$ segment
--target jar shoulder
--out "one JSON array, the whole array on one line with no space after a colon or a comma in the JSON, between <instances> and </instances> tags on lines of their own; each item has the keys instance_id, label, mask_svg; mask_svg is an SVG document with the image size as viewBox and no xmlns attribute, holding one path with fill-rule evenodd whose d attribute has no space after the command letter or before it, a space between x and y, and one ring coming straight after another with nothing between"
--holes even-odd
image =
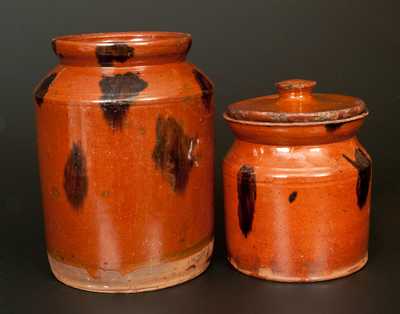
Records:
<instances>
[{"instance_id":1,"label":"jar shoulder","mask_svg":"<svg viewBox=\"0 0 400 314\"><path fill-rule=\"evenodd\" d=\"M33 93L37 102L45 94L47 101L72 105L97 104L104 101L116 100L120 101L134 99L136 105L170 101L180 101L194 97L211 98L213 93L213 85L206 75L192 64L184 62L166 64L155 64L146 66L124 67L103 67L75 66L59 64L46 75L37 85Z\"/></svg>"},{"instance_id":2,"label":"jar shoulder","mask_svg":"<svg viewBox=\"0 0 400 314\"><path fill-rule=\"evenodd\" d=\"M223 164L224 175L230 177L235 177L242 166L251 166L258 174L257 181L267 179L279 179L286 180L291 178L295 179L324 180L334 177L352 177L363 167L371 167L372 163L371 158L365 149L356 137L344 141L319 145L293 146L279 146L263 145L236 140L225 157Z\"/></svg>"}]
</instances>

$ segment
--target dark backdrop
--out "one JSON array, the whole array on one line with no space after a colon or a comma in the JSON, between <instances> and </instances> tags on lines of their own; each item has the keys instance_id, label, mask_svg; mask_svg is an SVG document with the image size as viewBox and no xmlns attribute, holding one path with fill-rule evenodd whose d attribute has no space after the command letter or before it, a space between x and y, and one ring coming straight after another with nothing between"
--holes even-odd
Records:
<instances>
[{"instance_id":1,"label":"dark backdrop","mask_svg":"<svg viewBox=\"0 0 400 314\"><path fill-rule=\"evenodd\" d=\"M399 157L400 71L399 1L382 0L368 1L344 0L326 1L266 0L252 1L204 0L200 1L106 0L89 1L79 0L17 0L11 1L3 0L0 5L1 90L0 125L1 150L0 157L0 313L224 313L398 313L400 309L396 290L400 279L399 210ZM31 96L32 88L57 61L50 48L50 39L55 36L72 33L117 31L154 30L190 32L193 36L193 44L189 59L206 72L216 85L217 112L216 125L217 151L217 196L216 200L217 230L217 246L212 265L206 273L191 282L166 290L135 295L104 295L79 291L60 284L50 274L45 253L35 142L34 107ZM349 94L364 98L372 112L359 136L374 159L374 183L370 261L365 269L349 278L316 284L279 284L249 278L233 270L224 259L223 216L220 170L221 161L233 138L220 115L227 105L235 100L273 93L274 82L290 78L304 78L318 81L317 91Z\"/></svg>"}]
</instances>

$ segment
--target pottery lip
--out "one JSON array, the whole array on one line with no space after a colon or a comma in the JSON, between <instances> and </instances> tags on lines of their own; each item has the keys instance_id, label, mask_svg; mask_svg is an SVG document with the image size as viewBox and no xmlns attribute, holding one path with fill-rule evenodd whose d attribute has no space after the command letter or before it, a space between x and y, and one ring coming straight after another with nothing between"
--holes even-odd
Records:
<instances>
[{"instance_id":1,"label":"pottery lip","mask_svg":"<svg viewBox=\"0 0 400 314\"><path fill-rule=\"evenodd\" d=\"M369 114L368 109L364 109L366 110L359 114L358 115L347 118L335 120L329 120L309 122L272 122L256 121L252 121L244 119L238 119L231 117L227 111L223 113L223 118L229 123L236 123L246 125L260 126L271 127L304 127L311 126L309 127L320 126L324 126L330 124L342 124L353 121L361 119L365 119Z\"/></svg>"},{"instance_id":2,"label":"pottery lip","mask_svg":"<svg viewBox=\"0 0 400 314\"><path fill-rule=\"evenodd\" d=\"M242 100L229 105L226 111L226 115L235 120L244 120L253 122L270 123L299 123L303 124L314 123L334 123L349 118L355 117L368 111L367 107L362 99L352 96L328 93L314 93L313 90L317 83L316 81L300 79L289 79L275 84L278 93L270 95Z\"/></svg>"},{"instance_id":3,"label":"pottery lip","mask_svg":"<svg viewBox=\"0 0 400 314\"><path fill-rule=\"evenodd\" d=\"M134 46L146 45L150 44L174 42L178 40L191 40L191 34L187 33L177 32L149 31L133 31L131 32L111 32L89 33L77 34L58 36L52 39L54 41L71 42L87 46L95 46L99 44L104 45L111 45L115 43L125 43Z\"/></svg>"},{"instance_id":4,"label":"pottery lip","mask_svg":"<svg viewBox=\"0 0 400 314\"><path fill-rule=\"evenodd\" d=\"M55 54L59 56L62 63L70 63L91 64L98 63L102 66L126 66L132 64L142 63L183 61L191 46L192 38L189 33L153 31L138 31L136 32L121 32L89 33L59 36L52 39L52 46ZM101 63L105 60L108 64Z\"/></svg>"},{"instance_id":5,"label":"pottery lip","mask_svg":"<svg viewBox=\"0 0 400 314\"><path fill-rule=\"evenodd\" d=\"M285 125L302 124L300 125L315 124L319 124L338 123L343 120L368 113L367 105L359 98L345 95L331 94L314 93L311 98L281 100L279 95L275 94L271 95L242 100L229 105L225 112L226 116L233 120L277 125L278 124ZM276 110L281 106L298 108L307 107L309 100L314 101L313 108L315 108L318 102L324 102L326 106L338 106L338 108L322 108L316 111L295 111ZM269 109L263 107L265 102L268 104L276 102L275 108ZM352 105L347 106L347 103Z\"/></svg>"}]
</instances>

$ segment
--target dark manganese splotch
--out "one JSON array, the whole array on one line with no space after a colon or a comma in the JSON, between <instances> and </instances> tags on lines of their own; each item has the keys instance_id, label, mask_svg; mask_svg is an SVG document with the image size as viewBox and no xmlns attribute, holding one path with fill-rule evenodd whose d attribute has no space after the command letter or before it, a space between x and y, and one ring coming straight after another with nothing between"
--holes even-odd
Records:
<instances>
[{"instance_id":1,"label":"dark manganese splotch","mask_svg":"<svg viewBox=\"0 0 400 314\"><path fill-rule=\"evenodd\" d=\"M344 123L343 122L339 122L337 123L329 123L325 125L326 130L330 132L332 132L340 128Z\"/></svg>"},{"instance_id":2,"label":"dark manganese splotch","mask_svg":"<svg viewBox=\"0 0 400 314\"><path fill-rule=\"evenodd\" d=\"M135 96L136 96L148 86L148 83L142 79L137 74L130 72L123 74L117 74L113 76L103 76L100 82L99 82L102 93L101 106L105 118L109 124L114 129L121 128L123 120Z\"/></svg>"},{"instance_id":3,"label":"dark manganese splotch","mask_svg":"<svg viewBox=\"0 0 400 314\"><path fill-rule=\"evenodd\" d=\"M165 117L159 116L157 120L156 129L156 144L152 156L157 168L161 170L175 192L182 192L185 188L187 184L190 170L191 170L195 162L194 150L197 143L197 139L186 135L181 125L172 117Z\"/></svg>"},{"instance_id":4,"label":"dark manganese splotch","mask_svg":"<svg viewBox=\"0 0 400 314\"><path fill-rule=\"evenodd\" d=\"M55 79L58 73L54 72L45 77L41 83L37 88L35 92L35 99L38 106L41 106L42 102L43 103L45 95L46 95L52 83Z\"/></svg>"},{"instance_id":5,"label":"dark manganese splotch","mask_svg":"<svg viewBox=\"0 0 400 314\"><path fill-rule=\"evenodd\" d=\"M297 197L297 193L298 195L297 191L293 191L289 196L288 199L289 203L291 203L295 201Z\"/></svg>"},{"instance_id":6,"label":"dark manganese splotch","mask_svg":"<svg viewBox=\"0 0 400 314\"><path fill-rule=\"evenodd\" d=\"M237 176L238 205L238 211L240 229L246 238L250 232L252 228L255 207L256 195L256 177L255 172L253 167L248 165L243 165L239 170Z\"/></svg>"},{"instance_id":7,"label":"dark manganese splotch","mask_svg":"<svg viewBox=\"0 0 400 314\"><path fill-rule=\"evenodd\" d=\"M199 85L202 92L202 101L204 105L207 110L210 110L213 94L213 88L211 83L210 82L202 73L195 69L193 69L193 73L195 78Z\"/></svg>"},{"instance_id":8,"label":"dark manganese splotch","mask_svg":"<svg viewBox=\"0 0 400 314\"><path fill-rule=\"evenodd\" d=\"M88 182L87 173L86 158L82 149L81 145L78 143L74 143L64 169L64 187L66 194L67 198L72 206L77 209L81 207L88 190Z\"/></svg>"},{"instance_id":9,"label":"dark manganese splotch","mask_svg":"<svg viewBox=\"0 0 400 314\"><path fill-rule=\"evenodd\" d=\"M113 61L116 61L122 63L126 61L130 58L134 56L134 49L131 47L123 43L113 43L111 46L110 44L104 45L98 45L96 48L96 57L100 65L105 67L113 65Z\"/></svg>"},{"instance_id":10,"label":"dark manganese splotch","mask_svg":"<svg viewBox=\"0 0 400 314\"><path fill-rule=\"evenodd\" d=\"M358 171L358 177L356 189L358 204L359 208L362 209L366 203L369 191L370 182L371 178L371 162L368 156L361 149L357 148L355 151L355 161L345 155L342 156L353 165Z\"/></svg>"}]
</instances>

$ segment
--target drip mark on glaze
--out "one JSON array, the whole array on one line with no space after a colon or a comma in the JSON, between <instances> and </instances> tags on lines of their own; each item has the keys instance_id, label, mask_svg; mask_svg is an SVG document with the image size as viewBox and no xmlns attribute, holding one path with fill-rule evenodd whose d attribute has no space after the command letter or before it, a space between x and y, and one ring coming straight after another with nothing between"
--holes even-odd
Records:
<instances>
[{"instance_id":1,"label":"drip mark on glaze","mask_svg":"<svg viewBox=\"0 0 400 314\"><path fill-rule=\"evenodd\" d=\"M243 165L239 170L237 176L238 205L238 210L239 222L240 228L246 239L252 228L253 219L255 206L256 194L256 177L255 172L253 167L248 165Z\"/></svg>"},{"instance_id":2,"label":"drip mark on glaze","mask_svg":"<svg viewBox=\"0 0 400 314\"><path fill-rule=\"evenodd\" d=\"M78 143L74 143L64 169L64 189L69 202L75 209L79 209L82 205L88 190L88 182L86 166L86 158L82 149L81 145Z\"/></svg>"},{"instance_id":3,"label":"drip mark on glaze","mask_svg":"<svg viewBox=\"0 0 400 314\"><path fill-rule=\"evenodd\" d=\"M49 88L55 79L57 75L57 73L55 72L50 74L44 79L43 80L37 88L35 92L35 99L38 106L40 107L44 101L44 97L45 97L49 89Z\"/></svg>"},{"instance_id":4,"label":"drip mark on glaze","mask_svg":"<svg viewBox=\"0 0 400 314\"><path fill-rule=\"evenodd\" d=\"M355 154L355 160L350 159L349 157L343 154L343 157L355 167L358 171L358 177L356 189L357 198L357 202L360 209L362 209L366 203L369 191L370 182L371 178L371 162L368 156L360 149L356 147Z\"/></svg>"},{"instance_id":5,"label":"drip mark on glaze","mask_svg":"<svg viewBox=\"0 0 400 314\"><path fill-rule=\"evenodd\" d=\"M115 43L111 45L100 45L96 46L96 57L98 62L101 66L106 67L113 66L113 61L116 61L122 63L126 61L134 55L134 49L125 44L121 43Z\"/></svg>"},{"instance_id":6,"label":"drip mark on glaze","mask_svg":"<svg viewBox=\"0 0 400 314\"><path fill-rule=\"evenodd\" d=\"M340 128L344 123L345 122L339 122L337 123L329 123L325 125L326 130L330 132L332 132Z\"/></svg>"},{"instance_id":7,"label":"drip mark on glaze","mask_svg":"<svg viewBox=\"0 0 400 314\"><path fill-rule=\"evenodd\" d=\"M167 180L175 192L182 192L185 188L187 184L190 170L196 164L196 160L194 153L196 147L198 143L198 139L185 135L182 127L173 117L163 117L159 116L157 120L156 129L156 144L152 154L152 156L157 168L161 170Z\"/></svg>"},{"instance_id":8,"label":"drip mark on glaze","mask_svg":"<svg viewBox=\"0 0 400 314\"><path fill-rule=\"evenodd\" d=\"M139 77L138 75L131 72L128 72L124 74L117 74L113 76L103 76L99 84L102 92L101 105L104 116L111 128L118 129L122 127L122 123L131 104L135 96L136 96L148 86L148 83Z\"/></svg>"},{"instance_id":9,"label":"drip mark on glaze","mask_svg":"<svg viewBox=\"0 0 400 314\"><path fill-rule=\"evenodd\" d=\"M212 100L213 92L213 88L211 83L210 82L202 73L195 69L193 69L193 73L195 78L199 85L202 92L202 100L204 107L208 110L210 110Z\"/></svg>"},{"instance_id":10,"label":"drip mark on glaze","mask_svg":"<svg viewBox=\"0 0 400 314\"><path fill-rule=\"evenodd\" d=\"M295 201L297 197L297 193L298 195L297 191L293 191L289 196L288 199L289 203L291 203Z\"/></svg>"}]
</instances>

